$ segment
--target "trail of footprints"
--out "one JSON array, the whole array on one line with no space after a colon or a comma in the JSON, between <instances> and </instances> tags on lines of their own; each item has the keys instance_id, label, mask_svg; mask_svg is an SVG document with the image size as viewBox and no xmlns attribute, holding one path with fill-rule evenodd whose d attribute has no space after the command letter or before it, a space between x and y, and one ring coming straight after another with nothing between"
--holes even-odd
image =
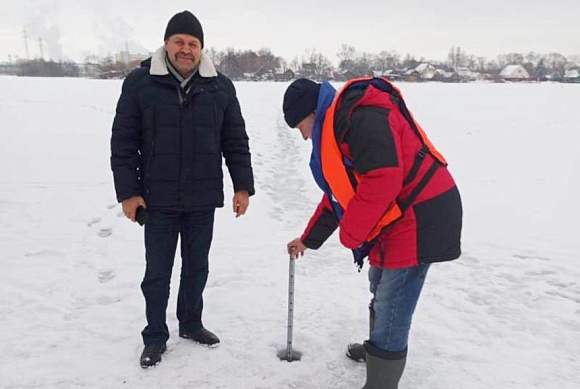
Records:
<instances>
[{"instance_id":1,"label":"trail of footprints","mask_svg":"<svg viewBox=\"0 0 580 389\"><path fill-rule=\"evenodd\" d=\"M123 218L124 216L119 204L108 204L101 215L90 217L86 223L87 227L93 230L96 235L100 238L107 238L113 235L114 228L113 227L117 218ZM116 276L116 271L108 268L100 268L97 272L97 279L100 284L105 284L113 280ZM99 255L107 255L104 251Z\"/></svg>"},{"instance_id":2,"label":"trail of footprints","mask_svg":"<svg viewBox=\"0 0 580 389\"><path fill-rule=\"evenodd\" d=\"M104 238L110 237L113 233L113 229L112 224L114 224L114 219L115 215L120 218L124 216L122 211L119 209L117 212L113 211L117 209L119 204L111 204L107 206L107 211L105 211L104 215L90 218L87 222L87 226L90 228L94 226L97 228L97 236Z\"/></svg>"}]
</instances>

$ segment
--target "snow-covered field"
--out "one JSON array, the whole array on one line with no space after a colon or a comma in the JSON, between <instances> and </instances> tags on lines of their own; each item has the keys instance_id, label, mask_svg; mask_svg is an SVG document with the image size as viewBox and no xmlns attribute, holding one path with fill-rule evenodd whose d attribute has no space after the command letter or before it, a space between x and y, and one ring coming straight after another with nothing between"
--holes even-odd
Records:
<instances>
[{"instance_id":1,"label":"snow-covered field","mask_svg":"<svg viewBox=\"0 0 580 389\"><path fill-rule=\"evenodd\" d=\"M366 339L368 292L366 269L357 274L350 255L334 237L323 248L298 260L296 271L295 347L304 353L302 361L289 364L278 360L275 353L285 345L288 261L284 244L300 234L320 195L307 169L310 144L284 125L280 107L286 83L237 83L238 92L251 140L257 190L246 217L235 219L228 205L217 213L204 316L206 325L223 339L218 349L207 349L178 337L175 313L179 259L176 263L168 320L172 337L161 365L145 371L138 364L145 307L139 286L144 270L142 228L125 220L115 198L109 166L109 135L121 81L70 79L36 79L0 77L0 388L19 388L361 388L366 368L344 357L346 343ZM432 267L415 316L407 367L400 389L580 388L580 214L580 86L556 84L400 84L410 107L448 161L462 192L465 210L462 259Z\"/></svg>"}]
</instances>

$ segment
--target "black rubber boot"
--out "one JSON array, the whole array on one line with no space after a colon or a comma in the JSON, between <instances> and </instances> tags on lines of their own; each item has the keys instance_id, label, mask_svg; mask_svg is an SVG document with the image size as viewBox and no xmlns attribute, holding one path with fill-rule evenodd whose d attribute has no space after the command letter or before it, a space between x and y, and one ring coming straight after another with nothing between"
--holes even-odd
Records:
<instances>
[{"instance_id":1,"label":"black rubber boot","mask_svg":"<svg viewBox=\"0 0 580 389\"><path fill-rule=\"evenodd\" d=\"M398 389L398 384L405 369L407 349L400 352L390 352L379 349L375 347L369 342L365 340L364 345L367 352L366 364L367 366L366 379L366 383L362 389Z\"/></svg>"},{"instance_id":2,"label":"black rubber boot","mask_svg":"<svg viewBox=\"0 0 580 389\"><path fill-rule=\"evenodd\" d=\"M210 347L216 347L220 342L219 338L215 334L208 330L203 327L197 331L193 333L183 332L180 331L179 336L186 339L190 339L200 344Z\"/></svg>"},{"instance_id":3,"label":"black rubber boot","mask_svg":"<svg viewBox=\"0 0 580 389\"><path fill-rule=\"evenodd\" d=\"M166 350L166 344L164 343L162 344L146 345L141 355L140 360L140 364L142 368L148 368L156 365L161 362L161 356Z\"/></svg>"},{"instance_id":4,"label":"black rubber boot","mask_svg":"<svg viewBox=\"0 0 580 389\"><path fill-rule=\"evenodd\" d=\"M346 356L351 359L357 362L366 362L366 351L363 344L357 343L352 343L347 346ZM375 313L371 302L369 305L369 339L371 333L374 329L375 323Z\"/></svg>"}]
</instances>

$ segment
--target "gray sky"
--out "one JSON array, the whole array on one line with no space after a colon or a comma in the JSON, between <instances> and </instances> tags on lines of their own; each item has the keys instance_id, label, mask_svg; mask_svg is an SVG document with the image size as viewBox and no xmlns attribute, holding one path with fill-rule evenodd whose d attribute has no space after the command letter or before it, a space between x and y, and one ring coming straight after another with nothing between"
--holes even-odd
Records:
<instances>
[{"instance_id":1,"label":"gray sky","mask_svg":"<svg viewBox=\"0 0 580 389\"><path fill-rule=\"evenodd\" d=\"M38 37L43 37L44 58L81 60L88 54L104 55L122 50L129 41L131 51L152 51L161 45L167 21L177 12L188 9L199 18L204 29L206 47L248 49L270 48L277 55L289 60L296 56L301 57L307 48L316 48L336 64L336 54L342 44L352 45L359 51L377 53L382 50L395 50L402 55L409 54L435 60L445 60L451 46L458 46L470 53L490 59L507 52L559 52L565 55L580 55L580 0L493 0L481 1L437 0L360 1L296 0L292 1L264 0L207 0L200 2L177 0L167 1L157 0L0 0L2 12L0 16L0 62L7 61L9 57L26 57L22 29L27 28L30 57L39 57Z\"/></svg>"}]
</instances>

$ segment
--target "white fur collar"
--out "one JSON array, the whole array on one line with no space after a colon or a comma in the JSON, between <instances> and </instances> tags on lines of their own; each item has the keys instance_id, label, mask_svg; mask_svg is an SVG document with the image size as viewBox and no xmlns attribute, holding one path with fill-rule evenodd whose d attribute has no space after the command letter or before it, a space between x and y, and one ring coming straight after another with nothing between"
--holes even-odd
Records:
<instances>
[{"instance_id":1,"label":"white fur collar","mask_svg":"<svg viewBox=\"0 0 580 389\"><path fill-rule=\"evenodd\" d=\"M151 61L150 74L159 76L168 75L169 73L165 60L166 51L164 46L162 46L156 50L152 57ZM217 72L210 58L202 52L199 66L198 70L201 77L217 77Z\"/></svg>"}]
</instances>

